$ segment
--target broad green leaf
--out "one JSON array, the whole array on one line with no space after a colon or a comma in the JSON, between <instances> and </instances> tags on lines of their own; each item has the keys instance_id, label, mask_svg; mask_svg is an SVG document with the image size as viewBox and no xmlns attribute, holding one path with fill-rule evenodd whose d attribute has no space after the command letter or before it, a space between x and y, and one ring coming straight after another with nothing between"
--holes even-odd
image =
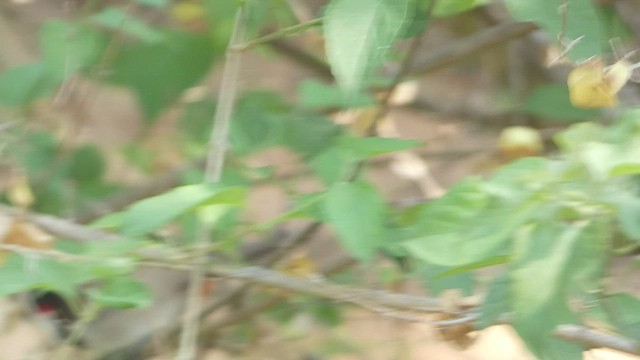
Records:
<instances>
[{"instance_id":1,"label":"broad green leaf","mask_svg":"<svg viewBox=\"0 0 640 360\"><path fill-rule=\"evenodd\" d=\"M529 114L555 120L570 122L577 121L582 121L596 118L600 115L599 111L591 109L583 109L574 107L570 102L568 89L566 85L543 85L536 88L526 99L523 110Z\"/></svg>"},{"instance_id":2,"label":"broad green leaf","mask_svg":"<svg viewBox=\"0 0 640 360\"><path fill-rule=\"evenodd\" d=\"M572 224L563 224L552 221L525 227L517 234L513 254L514 259L510 273L510 296L513 313L513 326L531 351L541 359L557 360L570 359L582 359L582 350L579 346L558 340L552 337L552 333L557 325L575 323L576 319L567 305L567 297L578 270L574 266L574 256L584 241L583 237L588 229L588 223L584 221Z\"/></svg>"},{"instance_id":3,"label":"broad green leaf","mask_svg":"<svg viewBox=\"0 0 640 360\"><path fill-rule=\"evenodd\" d=\"M112 30L121 31L135 38L148 43L157 42L163 40L162 32L154 29L146 24L142 21L130 15L121 9L114 7L108 7L97 14L90 17L89 19L94 23L105 27Z\"/></svg>"},{"instance_id":4,"label":"broad green leaf","mask_svg":"<svg viewBox=\"0 0 640 360\"><path fill-rule=\"evenodd\" d=\"M109 38L104 34L89 26L71 23L59 20L52 20L44 24L41 29L39 34L42 51L42 61L49 74L54 78L60 80L64 80L83 68L96 64L101 60L109 42Z\"/></svg>"},{"instance_id":5,"label":"broad green leaf","mask_svg":"<svg viewBox=\"0 0 640 360\"><path fill-rule=\"evenodd\" d=\"M339 139L339 146L344 149L352 153L357 159L365 159L381 155L415 148L424 145L423 141L394 138L368 137L362 137L344 136Z\"/></svg>"},{"instance_id":6,"label":"broad green leaf","mask_svg":"<svg viewBox=\"0 0 640 360\"><path fill-rule=\"evenodd\" d=\"M113 69L110 80L114 82L131 88L137 96L144 114L148 120L154 120L166 108L179 98L184 90L198 83L208 72L216 55L207 36L177 31L162 30L163 41L151 43L130 44L121 50L118 57L114 60Z\"/></svg>"},{"instance_id":7,"label":"broad green leaf","mask_svg":"<svg viewBox=\"0 0 640 360\"><path fill-rule=\"evenodd\" d=\"M611 205L614 209L614 213L621 231L626 237L640 243L640 198L632 189L625 191L624 187L632 186L638 180L631 178L627 184L616 183L616 186L609 189L609 194L605 197L605 201Z\"/></svg>"},{"instance_id":8,"label":"broad green leaf","mask_svg":"<svg viewBox=\"0 0 640 360\"><path fill-rule=\"evenodd\" d=\"M235 15L237 11L239 2L235 1L203 0L202 4L209 29L209 35L212 40L214 48L217 52L223 52L227 47L233 30Z\"/></svg>"},{"instance_id":9,"label":"broad green leaf","mask_svg":"<svg viewBox=\"0 0 640 360\"><path fill-rule=\"evenodd\" d=\"M299 103L301 107L308 109L331 109L354 108L372 106L377 102L369 95L360 93L351 95L344 94L341 89L335 86L326 84L312 80L304 80L298 88Z\"/></svg>"},{"instance_id":10,"label":"broad green leaf","mask_svg":"<svg viewBox=\"0 0 640 360\"><path fill-rule=\"evenodd\" d=\"M488 287L486 296L480 308L480 317L475 325L479 329L484 329L497 323L502 315L510 312L509 293L509 280L506 272L502 272L492 280Z\"/></svg>"},{"instance_id":11,"label":"broad green leaf","mask_svg":"<svg viewBox=\"0 0 640 360\"><path fill-rule=\"evenodd\" d=\"M635 296L625 293L618 293L604 298L604 308L609 318L620 332L625 336L636 339L640 336L640 300Z\"/></svg>"},{"instance_id":12,"label":"broad green leaf","mask_svg":"<svg viewBox=\"0 0 640 360\"><path fill-rule=\"evenodd\" d=\"M603 32L602 20L596 10L595 4L590 1L584 0L567 2L565 23L563 24L562 6L563 0L532 1L528 0L506 0L507 9L518 21L531 21L540 26L547 34L550 39L556 39L564 27L564 43L568 44L577 39L583 37L569 50L569 55L573 60L581 61L602 54L603 44L606 38Z\"/></svg>"},{"instance_id":13,"label":"broad green leaf","mask_svg":"<svg viewBox=\"0 0 640 360\"><path fill-rule=\"evenodd\" d=\"M122 233L127 236L136 237L154 230L199 207L206 205L240 205L246 195L246 189L239 187L225 187L213 184L197 184L178 187L166 193L142 200L129 207L124 213Z\"/></svg>"},{"instance_id":14,"label":"broad green leaf","mask_svg":"<svg viewBox=\"0 0 640 360\"><path fill-rule=\"evenodd\" d=\"M90 224L90 227L100 229L116 229L121 227L123 223L124 216L124 212L113 212L97 219Z\"/></svg>"},{"instance_id":15,"label":"broad green leaf","mask_svg":"<svg viewBox=\"0 0 640 360\"><path fill-rule=\"evenodd\" d=\"M28 290L39 289L55 291L67 296L73 296L77 286L91 279L91 273L87 269L88 264L65 262L61 262L51 259L45 259L34 257L25 257L11 253L0 266L0 296L3 296Z\"/></svg>"},{"instance_id":16,"label":"broad green leaf","mask_svg":"<svg viewBox=\"0 0 640 360\"><path fill-rule=\"evenodd\" d=\"M350 254L359 259L365 261L371 260L377 251L383 244L386 236L385 231L386 205L376 189L364 182L354 182L352 183L340 183L329 189L324 205L324 209L327 220L335 229L342 243Z\"/></svg>"},{"instance_id":17,"label":"broad green leaf","mask_svg":"<svg viewBox=\"0 0 640 360\"><path fill-rule=\"evenodd\" d=\"M94 145L85 145L76 149L75 149L71 156L70 162L69 177L79 182L95 182L102 178L105 171L105 165L102 153L98 147Z\"/></svg>"},{"instance_id":18,"label":"broad green leaf","mask_svg":"<svg viewBox=\"0 0 640 360\"><path fill-rule=\"evenodd\" d=\"M463 295L468 296L472 295L475 284L474 276L468 272L460 273L443 278L438 275L442 273L447 269L445 267L422 263L416 271L416 275L422 280L424 287L428 289L431 294L438 295L444 291L450 289L459 289Z\"/></svg>"},{"instance_id":19,"label":"broad green leaf","mask_svg":"<svg viewBox=\"0 0 640 360\"><path fill-rule=\"evenodd\" d=\"M106 307L123 309L144 307L149 306L152 302L152 295L144 283L127 277L115 277L109 279L99 288L89 292L91 298L101 306Z\"/></svg>"},{"instance_id":20,"label":"broad green leaf","mask_svg":"<svg viewBox=\"0 0 640 360\"><path fill-rule=\"evenodd\" d=\"M298 115L286 119L283 131L283 144L305 158L310 158L329 148L333 145L335 138L341 133L341 127L329 120L323 117L311 115Z\"/></svg>"},{"instance_id":21,"label":"broad green leaf","mask_svg":"<svg viewBox=\"0 0 640 360\"><path fill-rule=\"evenodd\" d=\"M477 179L469 179L455 186L444 196L427 204L423 209L418 224L410 229L403 245L411 255L432 264L453 267L463 266L479 262L505 253L513 231L519 227L536 208L536 201L527 201L513 205L499 201L484 190L481 182Z\"/></svg>"},{"instance_id":22,"label":"broad green leaf","mask_svg":"<svg viewBox=\"0 0 640 360\"><path fill-rule=\"evenodd\" d=\"M434 11L434 15L440 17L446 17L470 10L478 6L486 4L489 0L437 0ZM425 2L436 1L434 0L428 0Z\"/></svg>"},{"instance_id":23,"label":"broad green leaf","mask_svg":"<svg viewBox=\"0 0 640 360\"><path fill-rule=\"evenodd\" d=\"M0 264L0 297L3 297L30 289L33 283L33 280L25 266L24 258L16 254L9 254L4 260L2 264Z\"/></svg>"},{"instance_id":24,"label":"broad green leaf","mask_svg":"<svg viewBox=\"0 0 640 360\"><path fill-rule=\"evenodd\" d=\"M35 100L52 94L60 81L53 80L41 63L34 63L32 64L24 65L10 69L0 75L0 104L7 106L24 106Z\"/></svg>"},{"instance_id":25,"label":"broad green leaf","mask_svg":"<svg viewBox=\"0 0 640 360\"><path fill-rule=\"evenodd\" d=\"M345 179L349 171L352 171L354 165L357 160L353 155L337 147L330 147L313 158L310 164L318 176L325 184L329 185L341 180Z\"/></svg>"},{"instance_id":26,"label":"broad green leaf","mask_svg":"<svg viewBox=\"0 0 640 360\"><path fill-rule=\"evenodd\" d=\"M332 0L328 6L325 14L323 31L325 38L326 53L333 73L338 83L345 93L356 94L370 79L371 73L384 62L395 40L402 36L405 26L411 18L409 12L415 9L413 0Z\"/></svg>"}]
</instances>

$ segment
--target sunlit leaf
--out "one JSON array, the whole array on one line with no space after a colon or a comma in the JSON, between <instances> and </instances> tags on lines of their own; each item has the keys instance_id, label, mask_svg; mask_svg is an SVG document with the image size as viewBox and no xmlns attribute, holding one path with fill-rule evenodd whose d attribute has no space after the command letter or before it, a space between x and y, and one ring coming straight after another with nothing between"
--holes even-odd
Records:
<instances>
[{"instance_id":1,"label":"sunlit leaf","mask_svg":"<svg viewBox=\"0 0 640 360\"><path fill-rule=\"evenodd\" d=\"M226 187L209 184L198 184L179 187L163 194L142 200L129 207L123 215L122 233L132 237L139 236L167 224L182 215L204 205L239 205L244 199L246 195L246 189L239 187Z\"/></svg>"},{"instance_id":2,"label":"sunlit leaf","mask_svg":"<svg viewBox=\"0 0 640 360\"><path fill-rule=\"evenodd\" d=\"M324 29L327 56L333 72L341 88L346 92L352 94L358 92L369 79L372 72L384 62L395 40L401 35L409 17L409 13L413 8L411 0L335 0L330 2L325 14Z\"/></svg>"},{"instance_id":3,"label":"sunlit leaf","mask_svg":"<svg viewBox=\"0 0 640 360\"><path fill-rule=\"evenodd\" d=\"M350 254L361 260L370 260L384 242L386 230L384 226L386 206L383 200L375 189L369 184L362 182L355 182L351 183L339 183L329 190L324 205L324 209L328 222L332 224L339 236L342 243Z\"/></svg>"}]
</instances>

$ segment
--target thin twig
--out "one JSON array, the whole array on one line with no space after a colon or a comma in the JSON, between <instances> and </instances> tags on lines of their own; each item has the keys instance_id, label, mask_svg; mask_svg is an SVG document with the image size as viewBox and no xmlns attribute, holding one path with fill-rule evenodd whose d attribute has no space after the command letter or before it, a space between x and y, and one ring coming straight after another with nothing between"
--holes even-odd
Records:
<instances>
[{"instance_id":1,"label":"thin twig","mask_svg":"<svg viewBox=\"0 0 640 360\"><path fill-rule=\"evenodd\" d=\"M412 70L409 76L420 76L443 68L463 59L467 58L471 55L508 41L525 36L538 28L532 23L510 23L500 24L486 29L475 34L451 43L451 44L433 52L433 54Z\"/></svg>"},{"instance_id":2,"label":"thin twig","mask_svg":"<svg viewBox=\"0 0 640 360\"><path fill-rule=\"evenodd\" d=\"M332 300L343 303L350 303L383 315L410 321L425 321L410 313L448 313L450 306L443 306L440 299L375 290L356 288L331 283L322 277L304 278L287 275L277 271L256 267L246 267L238 268L213 265L207 268L207 273L214 276L248 281ZM559 338L584 345L590 348L608 348L631 354L640 355L640 344L634 340L604 333L576 325L560 325L553 334ZM88 258L51 250L44 250L4 244L0 245L0 249L14 252L25 255L34 255L53 258L64 261L88 261ZM214 323L213 329L234 324L249 318L258 312L276 305L285 299L280 296L270 299L242 312ZM439 327L455 326L477 320L478 315L475 311L459 314L457 318L430 322L432 324ZM141 265L170 268L186 271L191 271L195 266L191 264L181 264L173 262L149 261L142 261ZM459 309L471 309L477 307L477 298L471 297L456 304ZM94 317L88 316L87 324ZM336 267L340 268L344 265L340 262ZM79 334L83 325L78 327Z\"/></svg>"},{"instance_id":3,"label":"thin twig","mask_svg":"<svg viewBox=\"0 0 640 360\"><path fill-rule=\"evenodd\" d=\"M568 341L580 344L588 348L608 348L630 354L640 355L640 344L638 341L613 335L603 333L587 328L580 326L566 324L568 325L561 325L556 328L554 335L559 338Z\"/></svg>"},{"instance_id":4,"label":"thin twig","mask_svg":"<svg viewBox=\"0 0 640 360\"><path fill-rule=\"evenodd\" d=\"M282 245L274 251L267 253L268 257L262 260L263 266L270 267L278 261L291 250L301 244L310 239L320 227L320 223L315 222L309 224L289 239L284 241ZM251 283L245 283L228 290L223 296L205 307L200 314L200 318L203 318L216 311L235 299L237 299L245 293L252 285Z\"/></svg>"},{"instance_id":5,"label":"thin twig","mask_svg":"<svg viewBox=\"0 0 640 360\"><path fill-rule=\"evenodd\" d=\"M282 55L294 61L299 65L315 73L319 77L325 80L330 81L334 79L329 65L324 61L288 41L280 39L269 43L270 47Z\"/></svg>"},{"instance_id":6,"label":"thin twig","mask_svg":"<svg viewBox=\"0 0 640 360\"><path fill-rule=\"evenodd\" d=\"M48 215L26 213L22 210L4 205L0 205L0 213L19 219L23 219L40 227L50 233L60 237L86 242L87 241L110 241L123 240L123 237L87 227L74 222Z\"/></svg>"},{"instance_id":7,"label":"thin twig","mask_svg":"<svg viewBox=\"0 0 640 360\"><path fill-rule=\"evenodd\" d=\"M239 75L241 54L238 52L229 50L244 40L244 35L247 24L247 19L244 6L240 5L237 11L234 27L226 57L214 120L205 167L204 182L211 183L217 183L221 180L225 157L232 114L237 92L237 79ZM196 358L197 346L197 336L199 328L199 318L204 301L202 290L205 280L204 264L208 258L204 252L195 267L191 270L187 295L186 308L178 353L175 359L182 360L192 360ZM196 244L204 248L209 243L209 235L212 229L210 222L199 221Z\"/></svg>"},{"instance_id":8,"label":"thin twig","mask_svg":"<svg viewBox=\"0 0 640 360\"><path fill-rule=\"evenodd\" d=\"M309 28L321 25L323 20L322 18L317 18L315 19L288 27L280 29L276 31L246 42L239 44L230 48L231 50L236 51L243 51L255 46L262 45L291 36L298 34L303 31Z\"/></svg>"}]
</instances>

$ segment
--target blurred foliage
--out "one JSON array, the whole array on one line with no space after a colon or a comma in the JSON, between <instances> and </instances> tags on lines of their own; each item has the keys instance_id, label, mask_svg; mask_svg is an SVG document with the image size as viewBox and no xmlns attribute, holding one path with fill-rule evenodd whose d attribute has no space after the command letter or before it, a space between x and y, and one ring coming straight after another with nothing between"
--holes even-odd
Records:
<instances>
[{"instance_id":1,"label":"blurred foliage","mask_svg":"<svg viewBox=\"0 0 640 360\"><path fill-rule=\"evenodd\" d=\"M376 106L377 99L373 85L389 84L393 78L379 73L397 41L428 32L430 0L331 0L324 11L322 31L328 63L336 79L335 85L305 79L299 87L294 103L273 91L245 91L237 100L230 132L230 160L220 184L200 184L200 172L187 173L181 186L140 201L95 222L93 226L112 229L125 237L122 242L77 244L58 240L54 247L79 261L61 261L11 254L0 268L0 295L36 289L57 291L75 304L79 285L98 281L89 294L97 306L123 308L147 306L152 300L145 286L129 277L138 264L140 248L152 246L178 252L193 243L198 221L216 225L218 249L236 256L241 240L295 218L323 222L332 228L349 255L370 266L380 255L394 260L405 277L422 280L433 294L456 288L469 295L477 288L473 270L502 264L499 273L489 283L477 327L488 327L509 313L513 326L532 352L541 359L582 359L582 348L551 337L556 325L580 323L583 315L567 304L576 299L591 303L616 330L633 338L638 336L638 300L627 294L611 294L593 299L593 292L604 293L602 279L611 256L621 249L615 236L625 238L624 251L636 248L640 239L640 111L627 109L609 127L591 121L601 116L599 110L572 107L566 85L543 84L535 88L517 110L543 119L573 124L554 138L559 151L552 157L523 158L502 167L485 177L470 177L452 187L443 197L403 209L391 204L359 171L364 160L421 146L421 141L356 136L328 116L333 111ZM39 34L41 57L37 62L10 69L0 75L0 105L29 114L39 101L53 98L72 78L87 78L95 82L125 88L135 96L148 127L169 111L179 109L178 134L181 156L188 162L206 155L216 104L210 98L191 100L184 92L202 84L225 54L238 6L246 6L249 13L249 35L256 38L268 29L295 25L293 12L283 0L187 1L138 0L135 4L161 12L170 21L154 23L125 7L108 6L74 20L49 20ZM74 215L87 204L101 201L127 187L105 179L107 160L102 149L90 144L71 146L50 131L20 129L10 131L22 140L13 144L11 159L24 173L36 198L30 210L62 216ZM507 8L516 20L536 22L553 40L559 33L564 46L581 37L567 53L575 62L601 55L609 37L626 35L614 13L600 14L601 10L588 1L571 2L564 12L558 12L561 0L530 1L506 0ZM276 183L290 198L291 209L262 224L243 224L249 192L256 181L270 181L271 169L249 167L244 160L276 146L291 150L323 188L314 193L299 192L286 184ZM304 299L273 310L271 316L286 323L298 312L307 312L324 324L335 325L341 320L338 308L324 301ZM135 142L122 149L130 164L152 174L157 155ZM440 1L435 5L433 16L445 18L478 8L490 1ZM160 244L154 241L164 229L178 230L176 245Z\"/></svg>"}]
</instances>

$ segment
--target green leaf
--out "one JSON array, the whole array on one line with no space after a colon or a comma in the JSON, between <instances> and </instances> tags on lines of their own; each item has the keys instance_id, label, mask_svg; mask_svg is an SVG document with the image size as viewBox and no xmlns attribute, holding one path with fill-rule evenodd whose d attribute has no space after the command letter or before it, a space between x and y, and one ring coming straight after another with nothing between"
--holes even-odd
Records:
<instances>
[{"instance_id":1,"label":"green leaf","mask_svg":"<svg viewBox=\"0 0 640 360\"><path fill-rule=\"evenodd\" d=\"M311 115L307 116L300 115L286 119L285 125L283 131L283 144L305 158L310 158L329 148L333 145L335 138L341 133L341 127L329 120L323 117Z\"/></svg>"},{"instance_id":2,"label":"green leaf","mask_svg":"<svg viewBox=\"0 0 640 360\"><path fill-rule=\"evenodd\" d=\"M509 295L509 280L506 272L503 272L494 278L489 285L487 290L487 294L480 308L480 317L475 325L479 329L484 329L497 323L502 315L510 312Z\"/></svg>"},{"instance_id":3,"label":"green leaf","mask_svg":"<svg viewBox=\"0 0 640 360\"><path fill-rule=\"evenodd\" d=\"M563 224L548 220L545 224L533 225L522 229L517 235L513 254L514 258L510 275L510 296L513 313L513 326L531 351L540 358L553 360L574 359L582 359L582 350L579 346L555 339L551 334L557 325L575 323L576 319L567 305L567 297L576 273L573 261L589 223L583 221L575 224Z\"/></svg>"},{"instance_id":4,"label":"green leaf","mask_svg":"<svg viewBox=\"0 0 640 360\"><path fill-rule=\"evenodd\" d=\"M354 165L357 160L354 156L337 147L331 147L313 158L310 164L318 176L325 184L329 185L341 180L343 180L350 170L352 170Z\"/></svg>"},{"instance_id":5,"label":"green leaf","mask_svg":"<svg viewBox=\"0 0 640 360\"><path fill-rule=\"evenodd\" d=\"M390 153L407 150L425 145L423 141L415 140L410 140L394 138L368 137L362 137L344 136L339 139L339 146L344 149L352 153L357 159L366 159L377 156Z\"/></svg>"},{"instance_id":6,"label":"green leaf","mask_svg":"<svg viewBox=\"0 0 640 360\"><path fill-rule=\"evenodd\" d=\"M131 16L121 9L114 7L107 7L97 14L90 17L89 20L96 24L103 26L111 30L121 31L135 38L148 43L158 42L163 40L163 33L154 29L143 22Z\"/></svg>"},{"instance_id":7,"label":"green leaf","mask_svg":"<svg viewBox=\"0 0 640 360\"><path fill-rule=\"evenodd\" d=\"M4 261L0 266L0 297L5 297L5 296L21 292L27 290L32 287L33 279L25 269L25 263L23 257L16 254L11 254L6 257Z\"/></svg>"},{"instance_id":8,"label":"green leaf","mask_svg":"<svg viewBox=\"0 0 640 360\"><path fill-rule=\"evenodd\" d=\"M507 8L514 18L520 21L531 21L540 26L547 34L550 39L556 39L564 28L564 41L566 45L582 36L580 41L574 44L573 48L569 50L569 55L573 60L581 61L602 54L602 45L606 39L603 29L602 21L591 1L577 1L567 2L566 13L566 21L564 25L561 12L563 0L532 1L527 0L505 0Z\"/></svg>"},{"instance_id":9,"label":"green leaf","mask_svg":"<svg viewBox=\"0 0 640 360\"><path fill-rule=\"evenodd\" d=\"M634 296L626 293L619 293L606 297L604 300L604 307L609 319L610 319L619 331L625 336L636 339L640 336L640 300Z\"/></svg>"},{"instance_id":10,"label":"green leaf","mask_svg":"<svg viewBox=\"0 0 640 360\"><path fill-rule=\"evenodd\" d=\"M42 61L49 74L54 78L60 80L64 80L84 68L96 64L101 60L109 42L108 36L88 26L57 20L53 20L45 23L40 30L40 43L42 50Z\"/></svg>"},{"instance_id":11,"label":"green leaf","mask_svg":"<svg viewBox=\"0 0 640 360\"><path fill-rule=\"evenodd\" d=\"M450 16L473 9L475 7L486 4L489 1L485 0L438 0L435 6L434 15L438 17L446 17ZM436 0L427 0L427 2L434 1Z\"/></svg>"},{"instance_id":12,"label":"green leaf","mask_svg":"<svg viewBox=\"0 0 640 360\"><path fill-rule=\"evenodd\" d=\"M487 193L478 179L469 179L451 188L446 195L427 204L422 210L417 224L408 230L407 240L403 244L410 254L428 263L450 267L457 267L477 263L504 253L513 231L518 228L531 212L535 210L535 202L519 202L514 205L499 201Z\"/></svg>"},{"instance_id":13,"label":"green leaf","mask_svg":"<svg viewBox=\"0 0 640 360\"><path fill-rule=\"evenodd\" d=\"M467 272L449 276L445 279L438 275L447 269L445 267L422 263L417 272L417 274L426 288L434 295L438 295L444 291L450 289L459 289L463 295L468 296L472 295L475 285L475 281L471 273Z\"/></svg>"},{"instance_id":14,"label":"green leaf","mask_svg":"<svg viewBox=\"0 0 640 360\"><path fill-rule=\"evenodd\" d=\"M114 82L131 88L135 93L147 119L152 120L159 116L162 111L180 97L183 91L196 84L205 76L212 64L215 55L209 40L206 36L183 32L166 30L162 32L164 40L159 42L127 45L120 53L118 57L114 60L113 69L110 80Z\"/></svg>"},{"instance_id":15,"label":"green leaf","mask_svg":"<svg viewBox=\"0 0 640 360\"><path fill-rule=\"evenodd\" d=\"M284 122L284 116L289 110L287 105L280 96L272 92L255 92L244 95L238 102L231 125L231 143L235 152L239 155L247 155L262 150L279 142L282 137Z\"/></svg>"},{"instance_id":16,"label":"green leaf","mask_svg":"<svg viewBox=\"0 0 640 360\"><path fill-rule=\"evenodd\" d=\"M384 224L386 216L386 206L383 200L376 190L369 184L360 181L351 183L339 183L329 190L324 204L324 208L327 220L336 230L342 243L350 254L359 259L366 261L371 260L376 252L383 244L386 237Z\"/></svg>"},{"instance_id":17,"label":"green leaf","mask_svg":"<svg viewBox=\"0 0 640 360\"><path fill-rule=\"evenodd\" d=\"M597 118L600 114L599 110L577 108L572 105L569 99L569 93L566 85L543 85L535 88L533 92L526 99L523 110L529 114L555 120L571 122L576 121L583 121Z\"/></svg>"},{"instance_id":18,"label":"green leaf","mask_svg":"<svg viewBox=\"0 0 640 360\"><path fill-rule=\"evenodd\" d=\"M69 176L76 181L85 183L98 181L103 175L105 171L105 165L102 153L98 147L94 145L85 145L76 149L75 149L71 157L71 163L69 171Z\"/></svg>"},{"instance_id":19,"label":"green leaf","mask_svg":"<svg viewBox=\"0 0 640 360\"><path fill-rule=\"evenodd\" d=\"M501 255L484 259L480 261L466 265L451 268L441 273L437 274L436 278L443 278L458 274L480 269L497 265L501 265L506 263L509 261L509 257L505 255Z\"/></svg>"},{"instance_id":20,"label":"green leaf","mask_svg":"<svg viewBox=\"0 0 640 360\"><path fill-rule=\"evenodd\" d=\"M0 266L0 296L3 296L28 290L37 289L52 290L67 296L72 296L75 292L77 286L91 279L91 275L85 264L61 262L51 259L44 259L33 257L25 257L11 253Z\"/></svg>"},{"instance_id":21,"label":"green leaf","mask_svg":"<svg viewBox=\"0 0 640 360\"><path fill-rule=\"evenodd\" d=\"M625 236L637 242L640 242L640 198L635 194L624 191L618 188L611 189L612 194L608 196L606 200L613 206L615 210L614 213L621 230Z\"/></svg>"},{"instance_id":22,"label":"green leaf","mask_svg":"<svg viewBox=\"0 0 640 360\"><path fill-rule=\"evenodd\" d=\"M103 307L117 308L122 309L146 307L152 303L152 295L144 283L135 280L127 277L115 277L109 279L100 287L90 292L91 298Z\"/></svg>"},{"instance_id":23,"label":"green leaf","mask_svg":"<svg viewBox=\"0 0 640 360\"><path fill-rule=\"evenodd\" d=\"M370 95L359 93L349 96L343 93L341 89L335 86L312 80L304 80L298 88L299 103L301 107L314 110L323 109L344 109L372 106L377 103Z\"/></svg>"},{"instance_id":24,"label":"green leaf","mask_svg":"<svg viewBox=\"0 0 640 360\"><path fill-rule=\"evenodd\" d=\"M50 75L46 72L44 66L40 63L33 63L9 69L0 75L0 104L7 106L24 106L35 100L51 95L55 90L59 82L52 79Z\"/></svg>"},{"instance_id":25,"label":"green leaf","mask_svg":"<svg viewBox=\"0 0 640 360\"><path fill-rule=\"evenodd\" d=\"M206 205L240 205L246 195L246 189L241 187L227 187L211 184L198 184L178 187L166 193L142 200L129 207L124 214L122 233L127 236L136 237L149 232L169 223L184 214L192 211L199 207Z\"/></svg>"},{"instance_id":26,"label":"green leaf","mask_svg":"<svg viewBox=\"0 0 640 360\"><path fill-rule=\"evenodd\" d=\"M332 0L328 6L325 14L323 32L325 37L326 51L329 63L340 87L348 94L356 94L369 79L372 71L384 62L395 40L399 38L404 32L404 27L408 22L410 9L414 8L412 0Z\"/></svg>"}]
</instances>

